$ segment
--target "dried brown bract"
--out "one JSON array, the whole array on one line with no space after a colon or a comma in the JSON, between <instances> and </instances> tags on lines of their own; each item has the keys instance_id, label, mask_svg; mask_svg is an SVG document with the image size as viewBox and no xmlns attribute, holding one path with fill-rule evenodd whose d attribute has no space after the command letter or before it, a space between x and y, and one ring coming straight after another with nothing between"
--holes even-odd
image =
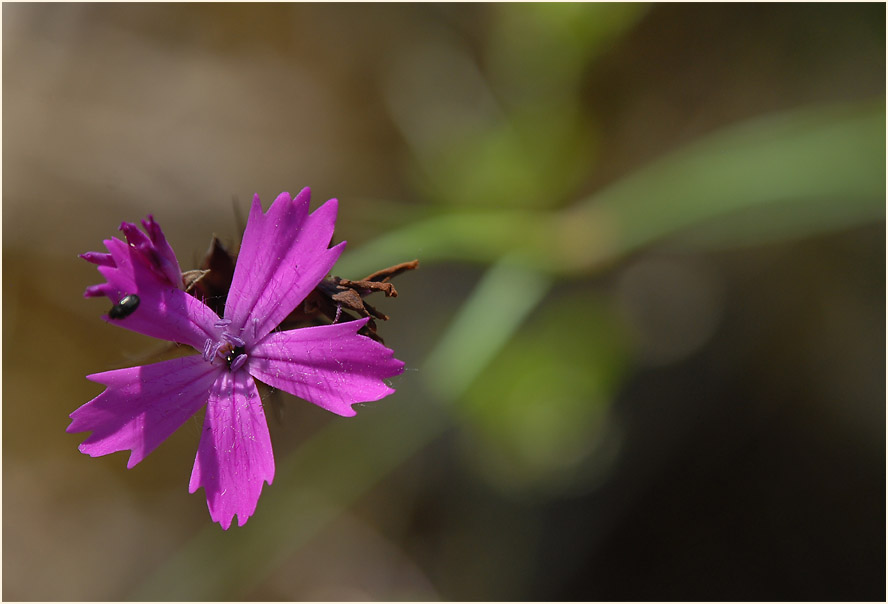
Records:
<instances>
[{"instance_id":1,"label":"dried brown bract","mask_svg":"<svg viewBox=\"0 0 888 604\"><path fill-rule=\"evenodd\" d=\"M390 280L402 273L419 267L419 260L415 260L395 265L375 272L359 280L344 279L334 276L323 279L298 307L279 325L279 329L285 330L310 325L316 325L355 320L361 317L371 318L359 333L382 343L382 338L377 332L376 319L385 321L390 318L365 301L365 297L375 292L382 292L387 297L395 297L399 294ZM225 303L233 276L235 259L215 235L199 269L183 273L187 292L203 301L222 317Z\"/></svg>"}]
</instances>

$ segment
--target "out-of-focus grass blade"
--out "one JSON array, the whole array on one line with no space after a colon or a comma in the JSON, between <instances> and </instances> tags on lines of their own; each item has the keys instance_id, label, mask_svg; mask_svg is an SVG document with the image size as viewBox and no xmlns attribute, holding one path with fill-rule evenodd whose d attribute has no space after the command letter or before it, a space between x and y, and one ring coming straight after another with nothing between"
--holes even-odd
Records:
<instances>
[{"instance_id":1,"label":"out-of-focus grass blade","mask_svg":"<svg viewBox=\"0 0 888 604\"><path fill-rule=\"evenodd\" d=\"M873 102L811 107L753 119L715 132L636 171L616 183L560 212L526 211L460 211L435 216L393 232L362 247L361 254L344 257L344 265L357 275L411 257L420 257L425 263L446 260L486 263L510 253L519 254L524 262L552 272L587 272L651 243L676 235L687 235L689 242L700 243L702 234L690 229L706 227L709 245L718 245L804 235L885 217L885 102Z\"/></svg>"},{"instance_id":2,"label":"out-of-focus grass blade","mask_svg":"<svg viewBox=\"0 0 888 604\"><path fill-rule=\"evenodd\" d=\"M688 233L688 228L704 226L713 229L707 240L714 245L819 232L885 216L885 102L814 107L758 118L724 129L668 155L594 195L564 213L561 238L563 261L582 271L666 237ZM691 233L695 241L701 241L700 233ZM600 237L596 243L589 245L591 236Z\"/></svg>"},{"instance_id":3,"label":"out-of-focus grass blade","mask_svg":"<svg viewBox=\"0 0 888 604\"><path fill-rule=\"evenodd\" d=\"M336 264L337 274L350 275L356 274L367 275L383 266L398 264L406 259L419 258L423 263L450 260L469 262L474 264L494 262L510 251L522 256L526 265L543 262L544 256L535 260L530 252L538 246L543 248L556 234L551 227L551 213L539 211L523 210L486 210L446 212L404 227L367 243L354 253L345 253Z\"/></svg>"},{"instance_id":4,"label":"out-of-focus grass blade","mask_svg":"<svg viewBox=\"0 0 888 604\"><path fill-rule=\"evenodd\" d=\"M135 589L130 599L139 601L174 600L234 600L244 598L281 562L304 545L377 482L451 425L449 416L438 407L415 400L416 404L400 405L397 413L380 408L376 416L361 414L353 420L334 421L285 459L278 461L274 488L267 487L255 514L246 525L225 531L210 523ZM486 273L442 340L432 352L416 377L420 375L444 402L461 393L501 349L548 290L549 281L508 261L501 261ZM453 358L466 358L465 362L452 362Z\"/></svg>"}]
</instances>

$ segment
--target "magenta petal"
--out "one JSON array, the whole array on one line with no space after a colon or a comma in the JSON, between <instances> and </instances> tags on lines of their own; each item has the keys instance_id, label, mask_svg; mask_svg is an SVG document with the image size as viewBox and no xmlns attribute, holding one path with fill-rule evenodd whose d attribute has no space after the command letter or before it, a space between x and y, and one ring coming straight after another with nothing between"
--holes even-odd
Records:
<instances>
[{"instance_id":1,"label":"magenta petal","mask_svg":"<svg viewBox=\"0 0 888 604\"><path fill-rule=\"evenodd\" d=\"M329 272L341 253L345 243L328 249L332 236L337 212L337 201L332 199L309 215L310 190L306 188L294 199L282 192L264 215L258 195L254 199L226 303L225 318L233 320L229 331L240 334L250 344L261 338L279 324L311 291ZM256 324L245 329L248 319L256 319Z\"/></svg>"},{"instance_id":2,"label":"magenta petal","mask_svg":"<svg viewBox=\"0 0 888 604\"><path fill-rule=\"evenodd\" d=\"M378 400L395 391L382 381L389 377L402 373L404 366L402 361L393 358L393 351L369 338L356 334L357 330L366 323L367 318L346 323L305 328L270 334L252 349L248 366L250 373L259 380L311 402L341 416L352 416L356 414L351 406L355 403Z\"/></svg>"},{"instance_id":3,"label":"magenta petal","mask_svg":"<svg viewBox=\"0 0 888 604\"><path fill-rule=\"evenodd\" d=\"M189 356L144 366L115 370L87 376L91 380L107 386L105 391L70 414L72 421L66 431L70 433L88 431L93 432L79 447L80 451L94 457L125 450L132 450L126 467L133 468L207 402L209 389L221 369L205 362L200 356Z\"/></svg>"},{"instance_id":4,"label":"magenta petal","mask_svg":"<svg viewBox=\"0 0 888 604\"><path fill-rule=\"evenodd\" d=\"M271 484L274 476L274 461L269 433L261 401L253 379L245 372L230 373L225 371L212 386L201 439L189 486L192 493L202 486L205 490L211 518L227 530L234 516L238 515L238 525L242 527L255 510L264 482Z\"/></svg>"},{"instance_id":5,"label":"magenta petal","mask_svg":"<svg viewBox=\"0 0 888 604\"><path fill-rule=\"evenodd\" d=\"M165 238L159 225L154 220L150 214L142 223L145 233L139 230L137 224L125 222L121 223L120 229L124 234L129 245L138 251L141 260L157 274L159 278L167 282L167 284L181 289L183 285L180 268L174 253Z\"/></svg>"},{"instance_id":6,"label":"magenta petal","mask_svg":"<svg viewBox=\"0 0 888 604\"><path fill-rule=\"evenodd\" d=\"M148 215L147 218L141 221L142 225L149 237L151 242L149 249L153 262L165 275L171 284L182 289L183 285L181 271L178 261L172 248L166 239L159 224L155 221L152 215Z\"/></svg>"},{"instance_id":7,"label":"magenta petal","mask_svg":"<svg viewBox=\"0 0 888 604\"><path fill-rule=\"evenodd\" d=\"M90 298L91 297L98 297L107 296L111 298L115 296L116 290L106 283L94 285L87 287L84 293L84 297Z\"/></svg>"},{"instance_id":8,"label":"magenta petal","mask_svg":"<svg viewBox=\"0 0 888 604\"><path fill-rule=\"evenodd\" d=\"M137 247L141 247L150 245L150 240L146 234L142 233L134 223L122 222L119 228L120 231L123 232L128 244Z\"/></svg>"},{"instance_id":9,"label":"magenta petal","mask_svg":"<svg viewBox=\"0 0 888 604\"><path fill-rule=\"evenodd\" d=\"M94 264L102 266L114 266L113 258L111 254L98 252L85 252L87 253L80 254L79 257Z\"/></svg>"},{"instance_id":10,"label":"magenta petal","mask_svg":"<svg viewBox=\"0 0 888 604\"><path fill-rule=\"evenodd\" d=\"M114 258L115 266L99 266L98 270L107 280L106 290L113 303L117 303L124 295L133 294L139 295L140 303L137 309L124 319L108 320L114 324L148 336L190 345L198 350L203 350L207 338L217 338L218 329L213 326L220 318L200 300L170 285L142 261L137 250L124 242L113 238L104 242ZM89 288L86 295L96 295Z\"/></svg>"}]
</instances>

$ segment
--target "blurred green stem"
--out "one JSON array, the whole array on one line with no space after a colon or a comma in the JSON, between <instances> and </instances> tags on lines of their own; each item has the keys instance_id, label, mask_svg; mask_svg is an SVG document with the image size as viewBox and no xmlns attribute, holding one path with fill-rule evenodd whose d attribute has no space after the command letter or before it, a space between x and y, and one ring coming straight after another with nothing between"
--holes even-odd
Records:
<instances>
[{"instance_id":1,"label":"blurred green stem","mask_svg":"<svg viewBox=\"0 0 888 604\"><path fill-rule=\"evenodd\" d=\"M509 340L549 290L551 278L523 266L513 258L506 258L493 265L475 289L426 361L424 377L429 387L445 401L452 401L459 398Z\"/></svg>"}]
</instances>

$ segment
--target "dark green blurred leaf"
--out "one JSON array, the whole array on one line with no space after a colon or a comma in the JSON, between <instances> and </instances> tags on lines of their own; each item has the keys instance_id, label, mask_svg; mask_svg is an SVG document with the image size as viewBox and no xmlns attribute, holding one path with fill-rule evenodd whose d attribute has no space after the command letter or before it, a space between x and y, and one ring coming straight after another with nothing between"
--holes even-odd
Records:
<instances>
[{"instance_id":1,"label":"dark green blurred leaf","mask_svg":"<svg viewBox=\"0 0 888 604\"><path fill-rule=\"evenodd\" d=\"M418 184L428 197L449 205L466 207L539 208L563 205L584 179L593 161L597 142L591 117L582 103L581 86L586 68L605 47L630 28L643 11L641 5L549 4L528 4L491 9L494 31L485 62L478 64L451 40L431 41L417 50L430 55L438 67L432 76L426 68L417 70L415 58L400 58L391 97L392 117L406 134L424 177Z\"/></svg>"},{"instance_id":2,"label":"dark green blurred leaf","mask_svg":"<svg viewBox=\"0 0 888 604\"><path fill-rule=\"evenodd\" d=\"M589 292L570 295L543 306L475 382L457 408L472 438L469 444L471 463L480 469L492 483L508 488L534 488L551 493L558 491L552 487L561 483L582 484L575 474L578 467L593 454L600 440L610 402L623 374L628 350L620 322L609 305Z\"/></svg>"},{"instance_id":3,"label":"dark green blurred leaf","mask_svg":"<svg viewBox=\"0 0 888 604\"><path fill-rule=\"evenodd\" d=\"M439 198L452 205L466 207L523 208L543 208L563 205L582 180L592 162L596 142L592 128L567 95L554 104L527 107L513 113L506 119L444 151L437 160L431 177Z\"/></svg>"},{"instance_id":4,"label":"dark green blurred leaf","mask_svg":"<svg viewBox=\"0 0 888 604\"><path fill-rule=\"evenodd\" d=\"M529 3L518 5L503 4L493 7L495 17L488 56L488 65L492 80L500 96L510 106L541 102L545 104L552 100L577 95L584 68L612 43L635 25L647 9L643 4L619 3Z\"/></svg>"}]
</instances>

